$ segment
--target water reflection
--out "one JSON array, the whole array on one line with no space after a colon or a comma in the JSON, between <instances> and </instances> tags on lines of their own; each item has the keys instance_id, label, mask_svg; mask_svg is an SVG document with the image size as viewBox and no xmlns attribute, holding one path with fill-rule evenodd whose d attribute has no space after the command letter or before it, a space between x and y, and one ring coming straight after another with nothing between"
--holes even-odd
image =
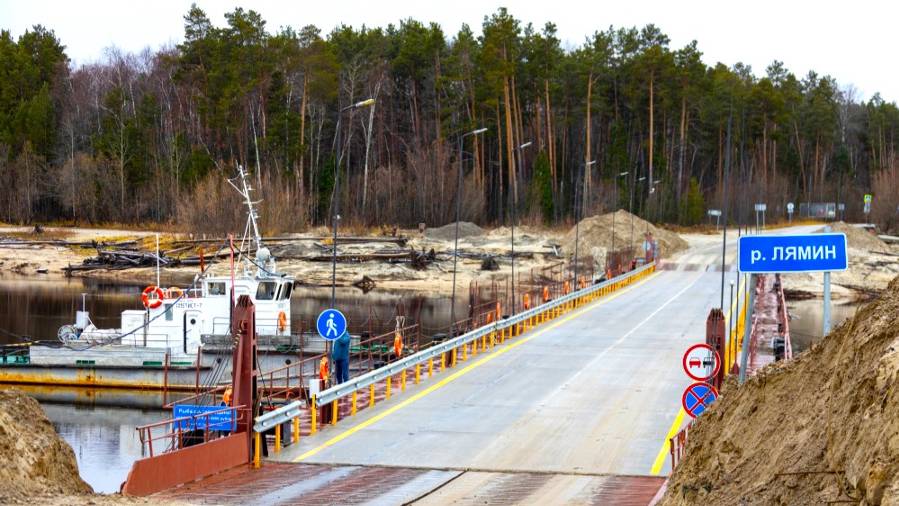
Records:
<instances>
[{"instance_id":1,"label":"water reflection","mask_svg":"<svg viewBox=\"0 0 899 506\"><path fill-rule=\"evenodd\" d=\"M788 301L787 306L791 316L790 327L791 337L794 353L798 353L807 349L813 344L821 339L823 334L823 301L819 299L811 299L799 301ZM855 312L860 305L852 303L833 304L831 311L831 329L835 328L845 320L854 316Z\"/></svg>"},{"instance_id":2,"label":"water reflection","mask_svg":"<svg viewBox=\"0 0 899 506\"><path fill-rule=\"evenodd\" d=\"M0 277L0 344L18 342L23 335L33 339L56 339L59 327L73 323L75 312L82 307L82 295L93 322L100 328L117 328L120 324L120 315L123 310L140 308L140 295L143 285L100 281L78 278L65 279L10 277ZM450 296L404 292L372 291L366 294L355 288L341 288L337 290L336 305L347 315L352 333L367 331L378 333L394 328L396 314L406 314L406 324L421 322L426 333L448 325L450 318ZM331 292L329 288L296 287L291 300L291 314L294 331L309 329L312 321L321 311L329 307ZM467 294L457 296L456 313L461 316L467 313Z\"/></svg>"},{"instance_id":3,"label":"water reflection","mask_svg":"<svg viewBox=\"0 0 899 506\"><path fill-rule=\"evenodd\" d=\"M42 407L58 432L73 448L81 477L97 492L108 493L118 492L120 486L125 480L133 462L141 456L141 442L134 427L155 422L168 417L170 413L159 410L146 410L43 403Z\"/></svg>"}]
</instances>

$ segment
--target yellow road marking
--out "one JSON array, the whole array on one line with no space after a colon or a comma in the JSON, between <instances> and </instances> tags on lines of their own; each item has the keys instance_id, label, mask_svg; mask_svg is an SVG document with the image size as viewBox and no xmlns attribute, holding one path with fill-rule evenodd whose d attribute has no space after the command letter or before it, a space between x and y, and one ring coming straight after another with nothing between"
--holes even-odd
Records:
<instances>
[{"instance_id":1,"label":"yellow road marking","mask_svg":"<svg viewBox=\"0 0 899 506\"><path fill-rule=\"evenodd\" d=\"M650 471L652 475L658 475L660 472L670 451L669 444L670 439L678 432L686 414L682 407L681 407L678 412L673 423L666 436L661 450L657 456Z\"/></svg>"},{"instance_id":2,"label":"yellow road marking","mask_svg":"<svg viewBox=\"0 0 899 506\"><path fill-rule=\"evenodd\" d=\"M372 417L350 428L338 435L323 443L319 446L309 450L292 461L299 462L306 459L364 429L446 385L478 367L558 326L624 294L658 276L662 272L656 272L642 280L607 297L599 299L543 328L536 331L528 337L523 338L505 346L441 380L433 385Z\"/></svg>"},{"instance_id":3,"label":"yellow road marking","mask_svg":"<svg viewBox=\"0 0 899 506\"><path fill-rule=\"evenodd\" d=\"M659 475L667 457L670 453L670 439L679 431L684 419L686 413L682 407L678 407L678 412L665 438L650 470L650 474L655 475ZM733 302L729 308L725 318L729 322L731 315L734 310L739 299L739 295L745 287L745 280L741 274L737 292L738 296Z\"/></svg>"}]
</instances>

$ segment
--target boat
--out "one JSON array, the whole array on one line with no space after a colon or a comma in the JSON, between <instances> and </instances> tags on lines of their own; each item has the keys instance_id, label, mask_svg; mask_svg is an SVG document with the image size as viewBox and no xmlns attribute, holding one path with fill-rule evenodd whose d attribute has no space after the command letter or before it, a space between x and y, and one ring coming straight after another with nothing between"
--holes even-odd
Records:
<instances>
[{"instance_id":1,"label":"boat","mask_svg":"<svg viewBox=\"0 0 899 506\"><path fill-rule=\"evenodd\" d=\"M141 308L122 311L119 328L103 329L95 327L85 306L75 313L75 323L60 328L56 340L37 341L26 346L6 347L0 355L0 383L89 387L110 387L174 391L196 391L230 381L233 344L231 330L231 307L240 295L249 295L256 308L256 326L258 338L258 370L271 371L325 351L325 340L313 333L292 334L291 329L291 298L295 281L293 277L277 271L276 260L264 244L257 224L258 216L245 168L238 167L238 176L228 182L240 194L247 209L247 220L244 235L237 248L231 240L231 271L229 275L208 275L205 268L188 288L148 286L140 295ZM315 375L314 366L310 362L308 376Z\"/></svg>"}]
</instances>

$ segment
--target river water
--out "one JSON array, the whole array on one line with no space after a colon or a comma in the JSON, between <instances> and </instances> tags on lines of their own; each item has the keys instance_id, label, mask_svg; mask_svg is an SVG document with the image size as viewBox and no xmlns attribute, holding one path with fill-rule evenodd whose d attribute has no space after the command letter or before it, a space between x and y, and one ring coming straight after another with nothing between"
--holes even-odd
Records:
<instances>
[{"instance_id":1,"label":"river water","mask_svg":"<svg viewBox=\"0 0 899 506\"><path fill-rule=\"evenodd\" d=\"M141 457L141 446L135 427L169 418L170 412L155 408L162 405L162 399L152 394L119 391L34 387L21 388L39 400L59 433L74 449L82 477L98 492L116 492L125 479L133 461ZM101 328L119 328L121 310L140 308L139 296L144 285L98 281L86 279L29 278L0 276L0 344L16 343L24 339L55 339L60 326L73 323L75 312L85 303L94 323ZM392 328L398 311L413 320L420 320L427 334L450 322L450 296L379 291L363 292L354 288L339 288L336 295L337 306L346 314L352 331ZM331 289L296 287L291 300L292 322L309 321L330 305ZM463 316L467 310L467 292L457 297L456 313Z\"/></svg>"}]
</instances>

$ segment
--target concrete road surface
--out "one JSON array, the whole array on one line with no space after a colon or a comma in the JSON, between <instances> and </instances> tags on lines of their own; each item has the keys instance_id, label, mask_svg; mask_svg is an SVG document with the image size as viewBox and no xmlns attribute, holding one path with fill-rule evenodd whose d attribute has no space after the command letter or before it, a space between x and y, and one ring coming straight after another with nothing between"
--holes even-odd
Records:
<instances>
[{"instance_id":1,"label":"concrete road surface","mask_svg":"<svg viewBox=\"0 0 899 506\"><path fill-rule=\"evenodd\" d=\"M687 421L680 408L682 392L691 382L682 369L681 356L691 344L704 342L705 321L710 309L720 304L720 238L697 243L696 248L674 260L674 267L539 327L484 355L480 355L354 417L327 428L280 453L278 460L314 463L395 466L504 472L546 472L568 474L650 475L669 472L667 437ZM732 265L735 237L730 237L727 263ZM698 266L679 270L679 262ZM727 280L736 280L736 273L729 270Z\"/></svg>"}]
</instances>

